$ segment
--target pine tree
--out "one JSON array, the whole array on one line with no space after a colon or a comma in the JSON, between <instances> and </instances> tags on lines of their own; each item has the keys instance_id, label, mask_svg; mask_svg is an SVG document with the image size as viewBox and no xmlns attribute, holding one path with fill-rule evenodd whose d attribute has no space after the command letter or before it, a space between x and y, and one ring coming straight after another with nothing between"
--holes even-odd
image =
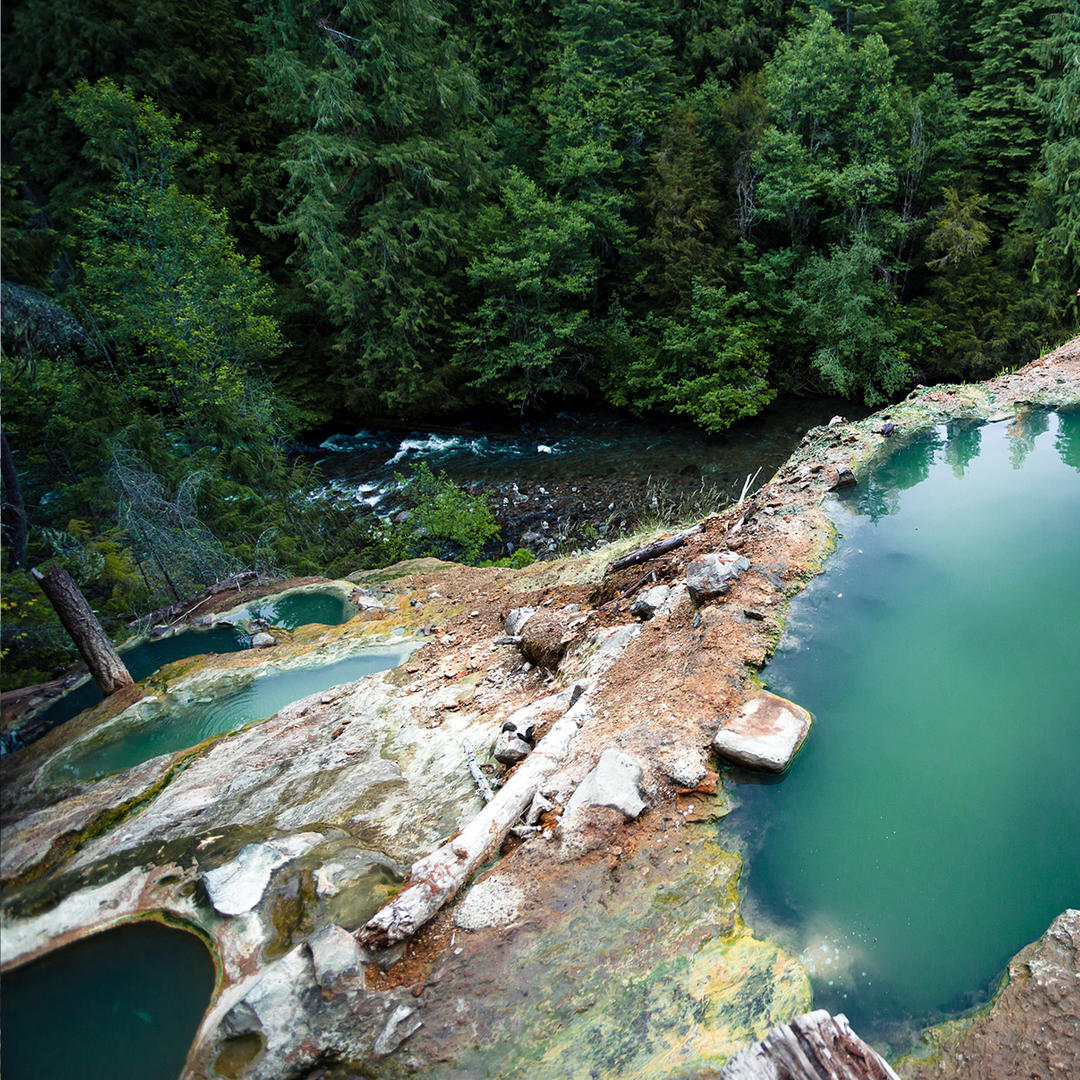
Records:
<instances>
[{"instance_id":1,"label":"pine tree","mask_svg":"<svg viewBox=\"0 0 1080 1080\"><path fill-rule=\"evenodd\" d=\"M292 259L305 285L337 331L332 377L347 404L372 412L382 408L398 414L437 411L454 403L455 377L447 367L448 335L465 274L460 254L469 216L486 184L477 86L463 61L461 45L434 0L366 3L349 0L332 16L312 0L279 0L261 7L256 23L267 53L259 62L270 110L292 132L281 143L280 160L288 180L278 228L294 245Z\"/></svg>"}]
</instances>

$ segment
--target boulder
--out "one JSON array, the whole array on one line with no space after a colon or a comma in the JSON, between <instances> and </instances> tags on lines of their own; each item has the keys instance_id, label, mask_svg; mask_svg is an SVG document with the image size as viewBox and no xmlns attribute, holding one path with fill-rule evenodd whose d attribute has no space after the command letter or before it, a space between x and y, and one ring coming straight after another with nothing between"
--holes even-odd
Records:
<instances>
[{"instance_id":1,"label":"boulder","mask_svg":"<svg viewBox=\"0 0 1080 1080\"><path fill-rule=\"evenodd\" d=\"M538 666L551 670L557 667L566 652L571 640L568 625L569 620L555 613L543 612L531 616L520 628L520 647L525 658Z\"/></svg>"},{"instance_id":2,"label":"boulder","mask_svg":"<svg viewBox=\"0 0 1080 1080\"><path fill-rule=\"evenodd\" d=\"M251 638L251 648L265 648L275 646L279 643L274 636L266 632L259 632Z\"/></svg>"},{"instance_id":3,"label":"boulder","mask_svg":"<svg viewBox=\"0 0 1080 1080\"><path fill-rule=\"evenodd\" d=\"M324 992L332 992L346 981L360 989L364 987L364 966L366 955L352 935L339 926L330 924L311 937L309 943L316 981Z\"/></svg>"},{"instance_id":4,"label":"boulder","mask_svg":"<svg viewBox=\"0 0 1080 1080\"><path fill-rule=\"evenodd\" d=\"M254 843L245 846L232 861L203 874L202 880L212 905L218 913L227 916L239 915L251 910L261 899L274 871L290 860L272 845L264 843Z\"/></svg>"},{"instance_id":5,"label":"boulder","mask_svg":"<svg viewBox=\"0 0 1080 1080\"><path fill-rule=\"evenodd\" d=\"M524 898L522 891L511 883L505 876L494 874L472 886L455 911L455 921L458 927L467 930L475 930L490 927L508 925L515 920Z\"/></svg>"},{"instance_id":6,"label":"boulder","mask_svg":"<svg viewBox=\"0 0 1080 1080\"><path fill-rule=\"evenodd\" d=\"M643 769L640 759L610 747L602 755L597 765L578 786L565 807L558 829L561 859L572 858L601 846L613 835L614 829L627 820L635 819L647 805L641 796Z\"/></svg>"},{"instance_id":7,"label":"boulder","mask_svg":"<svg viewBox=\"0 0 1080 1080\"><path fill-rule=\"evenodd\" d=\"M713 741L713 746L722 757L750 768L782 773L787 768L807 735L811 724L811 713L798 705L762 689L746 702L738 712L724 720Z\"/></svg>"},{"instance_id":8,"label":"boulder","mask_svg":"<svg viewBox=\"0 0 1080 1080\"><path fill-rule=\"evenodd\" d=\"M657 585L637 595L630 606L630 613L646 620L653 618L662 608L671 593L670 587L663 585Z\"/></svg>"},{"instance_id":9,"label":"boulder","mask_svg":"<svg viewBox=\"0 0 1080 1080\"><path fill-rule=\"evenodd\" d=\"M686 571L686 583L694 602L699 604L727 592L732 582L738 579L742 572L750 568L750 561L743 556L731 551L727 551L720 553L711 553L694 560L688 564Z\"/></svg>"},{"instance_id":10,"label":"boulder","mask_svg":"<svg viewBox=\"0 0 1080 1080\"><path fill-rule=\"evenodd\" d=\"M531 736L527 737L532 728L521 731L513 725L512 721L507 721L500 732L494 747L493 754L495 760L505 765L512 765L524 759L533 750L533 742Z\"/></svg>"}]
</instances>

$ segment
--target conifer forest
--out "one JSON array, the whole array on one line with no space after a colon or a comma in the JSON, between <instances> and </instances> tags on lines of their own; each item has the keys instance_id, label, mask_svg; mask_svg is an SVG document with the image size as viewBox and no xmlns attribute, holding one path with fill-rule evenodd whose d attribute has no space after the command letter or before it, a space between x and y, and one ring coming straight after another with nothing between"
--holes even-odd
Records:
<instances>
[{"instance_id":1,"label":"conifer forest","mask_svg":"<svg viewBox=\"0 0 1080 1080\"><path fill-rule=\"evenodd\" d=\"M830 394L876 408L922 383L984 379L1077 333L1080 298L1080 6L1069 0L540 0L22 0L3 6L3 635L5 688L47 678L71 651L29 569L59 558L106 622L118 624L245 568L333 575L419 553L415 534L310 498L318 468L293 450L301 433L371 420L419 425L543 415L571 405L695 423L705 436L766 410L778 395ZM491 527L484 502L429 473L413 476L418 506L457 523L458 552L478 558Z\"/></svg>"}]
</instances>

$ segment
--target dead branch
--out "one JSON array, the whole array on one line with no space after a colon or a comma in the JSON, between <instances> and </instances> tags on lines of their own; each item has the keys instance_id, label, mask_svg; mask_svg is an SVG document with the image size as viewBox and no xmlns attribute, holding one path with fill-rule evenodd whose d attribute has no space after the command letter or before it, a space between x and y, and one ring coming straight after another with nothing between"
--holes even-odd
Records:
<instances>
[{"instance_id":1,"label":"dead branch","mask_svg":"<svg viewBox=\"0 0 1080 1080\"><path fill-rule=\"evenodd\" d=\"M650 560L666 553L684 544L687 540L703 531L703 526L699 524L689 529L668 537L614 560L610 565L609 570L615 571Z\"/></svg>"}]
</instances>

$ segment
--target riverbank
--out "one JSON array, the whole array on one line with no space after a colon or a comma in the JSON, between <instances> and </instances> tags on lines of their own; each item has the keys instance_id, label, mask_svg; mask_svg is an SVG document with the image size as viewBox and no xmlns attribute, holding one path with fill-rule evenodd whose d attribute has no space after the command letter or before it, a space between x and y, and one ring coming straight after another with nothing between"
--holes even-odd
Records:
<instances>
[{"instance_id":1,"label":"riverbank","mask_svg":"<svg viewBox=\"0 0 1080 1080\"><path fill-rule=\"evenodd\" d=\"M863 421L814 428L772 480L740 504L703 520L701 531L659 558L613 571L611 563L651 536L518 570L484 570L429 561L356 576L359 586L384 605L340 627L282 647L282 658L297 660L352 635L400 631L425 643L402 668L301 700L261 724L75 789L44 791L38 785L63 739L46 740L4 762L3 966L9 967L118 922L161 910L201 928L217 948L222 983L189 1056L185 1076L344 1077L362 1066L388 1078L419 1069L434 1077L709 1076L738 1048L810 1006L809 980L798 962L742 924L738 908L738 860L712 843L716 819L727 811L709 747L719 724L758 691L757 674L779 641L788 600L824 564L834 532L821 502L851 472L855 478L908 434L946 418L1012 416L1026 407L1080 402L1080 339L1014 373L974 386L920 388L901 404ZM375 853L403 868L461 830L481 808L460 746L466 738L496 775L487 749L517 710L535 704L532 739L541 741L573 700L577 726L565 755L545 782L538 832L511 838L456 900L401 946L365 957L351 935L370 917L377 892L345 871ZM280 858L249 910L225 915L209 898L205 875L237 863L249 844L273 845ZM630 759L637 814L595 800L579 814L566 813L573 795L609 750ZM693 597L684 585L690 564L724 550L737 552L751 564L721 592ZM532 607L537 621L521 643L501 643L510 611ZM206 671L165 672L175 690L196 677L205 687L237 661L222 656ZM669 589L650 618L630 610L643 592Z\"/></svg>"}]
</instances>

